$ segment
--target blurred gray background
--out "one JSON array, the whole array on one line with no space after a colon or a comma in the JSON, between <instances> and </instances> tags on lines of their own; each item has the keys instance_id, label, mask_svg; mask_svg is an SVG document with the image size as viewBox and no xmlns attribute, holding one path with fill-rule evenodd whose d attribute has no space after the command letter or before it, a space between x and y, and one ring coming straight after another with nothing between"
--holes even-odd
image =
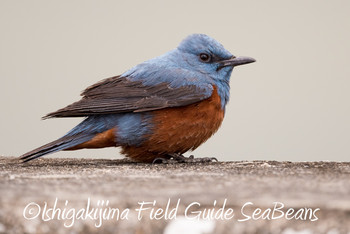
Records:
<instances>
[{"instance_id":1,"label":"blurred gray background","mask_svg":"<svg viewBox=\"0 0 350 234\"><path fill-rule=\"evenodd\" d=\"M255 57L257 63L235 68L231 78L231 98L223 124L218 133L194 152L195 156L215 156L221 160L245 160L264 159L302 161L329 160L348 161L350 154L350 64L350 2L337 0L331 1L307 1L303 0L289 1L274 0L260 1L138 1L36 1L13 1L1 0L0 5L0 62L1 142L0 155L17 156L61 136L82 119L54 119L42 121L41 117L79 99L80 92L88 86L104 78L120 74L138 63L159 55L177 46L182 39L191 33L205 33L215 38L234 54ZM118 149L110 148L101 150L88 150L56 153L53 157L81 157L120 158Z\"/></svg>"}]
</instances>

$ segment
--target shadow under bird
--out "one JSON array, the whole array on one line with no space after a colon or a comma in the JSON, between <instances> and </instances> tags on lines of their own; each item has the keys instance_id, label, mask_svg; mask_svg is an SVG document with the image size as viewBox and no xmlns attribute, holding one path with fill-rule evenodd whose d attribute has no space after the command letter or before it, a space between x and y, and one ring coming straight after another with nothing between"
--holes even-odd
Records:
<instances>
[{"instance_id":1,"label":"shadow under bird","mask_svg":"<svg viewBox=\"0 0 350 234\"><path fill-rule=\"evenodd\" d=\"M82 92L82 99L54 112L48 114L43 118L62 117L86 117L83 121L62 137L27 153L19 157L22 161L26 162L48 154L63 150L76 150L86 148L121 147L121 153L138 162L149 162L174 160L180 162L195 162L210 161L214 158L203 158L183 157L183 153L195 149L213 135L219 128L223 120L225 112L225 107L229 99L229 82L232 70L236 66L255 62L254 58L244 57L235 57L218 42L209 36L202 34L193 34L184 39L178 47L158 57L149 60L135 66L121 75L103 80L89 87Z\"/></svg>"}]
</instances>

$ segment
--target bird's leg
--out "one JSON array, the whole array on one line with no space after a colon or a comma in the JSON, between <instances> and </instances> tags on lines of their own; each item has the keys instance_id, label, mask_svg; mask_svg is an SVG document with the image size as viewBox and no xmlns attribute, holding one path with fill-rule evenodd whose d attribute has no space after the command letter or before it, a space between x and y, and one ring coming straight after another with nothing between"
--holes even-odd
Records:
<instances>
[{"instance_id":1,"label":"bird's leg","mask_svg":"<svg viewBox=\"0 0 350 234\"><path fill-rule=\"evenodd\" d=\"M194 158L193 154L188 157L185 157L184 155L176 153L173 153L165 155L167 157L165 158L157 158L153 160L153 164L158 163L164 164L177 163L205 163L209 162L218 161L215 157Z\"/></svg>"}]
</instances>

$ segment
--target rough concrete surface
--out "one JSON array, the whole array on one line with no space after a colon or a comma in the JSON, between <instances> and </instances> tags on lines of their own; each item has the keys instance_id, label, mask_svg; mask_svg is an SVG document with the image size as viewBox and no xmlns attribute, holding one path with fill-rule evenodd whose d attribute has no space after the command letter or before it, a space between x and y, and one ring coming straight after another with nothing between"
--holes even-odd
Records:
<instances>
[{"instance_id":1,"label":"rough concrete surface","mask_svg":"<svg viewBox=\"0 0 350 234\"><path fill-rule=\"evenodd\" d=\"M167 233L304 233L350 233L350 162L292 162L258 161L217 162L197 164L177 164L153 165L136 163L126 160L86 159L41 159L21 165L15 158L0 157L0 233ZM156 202L153 208L150 204L144 205L139 217L140 202ZM200 210L204 213L201 219L196 219ZM112 208L115 212L113 217L108 215ZM117 207L123 215L117 217ZM100 210L103 218L98 219ZM99 228L99 220L104 220ZM211 219L206 218L209 212Z\"/></svg>"}]
</instances>

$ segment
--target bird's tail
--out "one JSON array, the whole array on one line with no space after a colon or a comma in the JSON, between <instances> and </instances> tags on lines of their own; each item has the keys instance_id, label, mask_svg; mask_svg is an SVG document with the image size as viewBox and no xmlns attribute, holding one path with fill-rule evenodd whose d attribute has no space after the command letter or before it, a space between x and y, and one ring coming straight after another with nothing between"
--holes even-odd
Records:
<instances>
[{"instance_id":1,"label":"bird's tail","mask_svg":"<svg viewBox=\"0 0 350 234\"><path fill-rule=\"evenodd\" d=\"M54 141L44 145L20 156L20 160L22 160L22 162L27 162L42 156L63 150L68 149L88 141L94 137L94 135L90 134L86 134L80 133L82 134L64 136Z\"/></svg>"},{"instance_id":2,"label":"bird's tail","mask_svg":"<svg viewBox=\"0 0 350 234\"><path fill-rule=\"evenodd\" d=\"M119 116L117 115L105 115L101 116L92 116L88 117L62 137L50 143L49 143L22 155L20 158L24 163L42 156L63 150L72 150L84 148L98 148L110 146L115 146L114 138L115 140L114 128L117 124ZM94 142L92 139L97 135L106 131L107 131L105 135L100 135L103 137L98 137L98 140ZM86 145L86 143L82 148L82 144L89 141L92 140L91 144Z\"/></svg>"}]
</instances>

